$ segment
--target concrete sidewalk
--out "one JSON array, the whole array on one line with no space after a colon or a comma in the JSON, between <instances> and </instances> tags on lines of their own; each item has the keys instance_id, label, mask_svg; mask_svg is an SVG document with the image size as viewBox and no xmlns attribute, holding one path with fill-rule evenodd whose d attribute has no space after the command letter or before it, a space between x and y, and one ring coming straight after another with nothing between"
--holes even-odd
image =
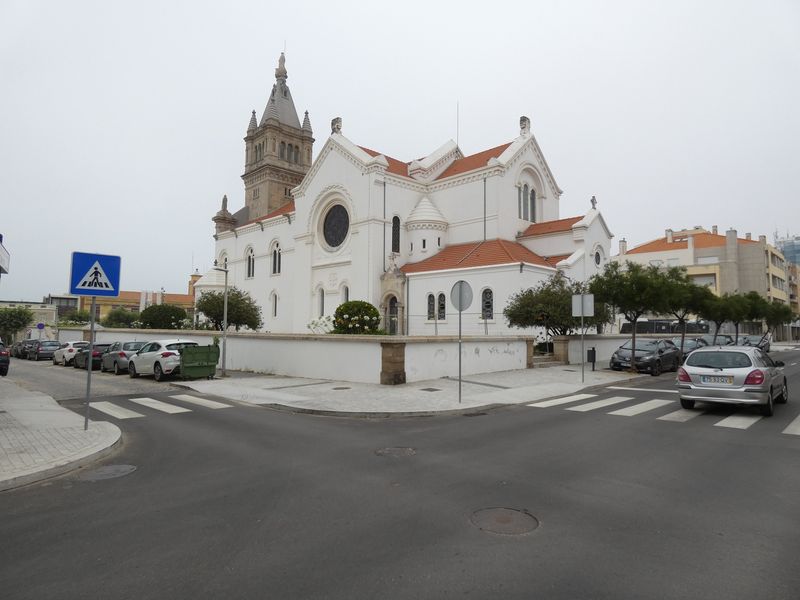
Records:
<instances>
[{"instance_id":1,"label":"concrete sidewalk","mask_svg":"<svg viewBox=\"0 0 800 600\"><path fill-rule=\"evenodd\" d=\"M17 487L59 475L94 461L111 451L121 438L121 430L111 423L90 421L88 430L84 431L84 418L61 406L51 397L41 393L28 391L3 378L0 381L0 491Z\"/></svg>"},{"instance_id":2,"label":"concrete sidewalk","mask_svg":"<svg viewBox=\"0 0 800 600\"><path fill-rule=\"evenodd\" d=\"M585 381L581 383L581 370L579 365L530 369L464 376L462 380L461 403L458 396L458 379L444 378L393 386L263 375L243 376L236 374L223 379L176 382L176 386L237 401L296 411L327 415L378 417L424 415L447 413L473 412L478 409L504 405L526 403L547 398L575 393L584 389L629 381L643 376L609 370L585 371Z\"/></svg>"}]
</instances>

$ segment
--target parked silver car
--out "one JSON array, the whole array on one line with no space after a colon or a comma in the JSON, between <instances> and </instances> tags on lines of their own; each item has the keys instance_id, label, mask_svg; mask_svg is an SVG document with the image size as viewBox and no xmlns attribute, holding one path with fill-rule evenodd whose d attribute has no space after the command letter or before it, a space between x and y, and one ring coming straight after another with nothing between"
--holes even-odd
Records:
<instances>
[{"instance_id":1,"label":"parked silver car","mask_svg":"<svg viewBox=\"0 0 800 600\"><path fill-rule=\"evenodd\" d=\"M677 384L681 406L685 409L693 408L696 401L753 405L758 405L763 416L772 416L774 403L785 403L788 399L788 389L787 380L783 370L784 362L775 361L757 347L747 346L710 346L693 351L678 371Z\"/></svg>"},{"instance_id":2,"label":"parked silver car","mask_svg":"<svg viewBox=\"0 0 800 600\"><path fill-rule=\"evenodd\" d=\"M115 342L111 344L106 352L101 359L100 372L111 371L116 375L128 372L128 363L131 356L144 346L146 342L140 341L131 341L127 342Z\"/></svg>"}]
</instances>

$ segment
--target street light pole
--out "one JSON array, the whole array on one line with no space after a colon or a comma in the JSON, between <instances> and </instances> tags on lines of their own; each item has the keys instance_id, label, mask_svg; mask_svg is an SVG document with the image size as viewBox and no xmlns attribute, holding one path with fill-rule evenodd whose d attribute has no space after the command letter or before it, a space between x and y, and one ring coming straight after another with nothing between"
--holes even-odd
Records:
<instances>
[{"instance_id":1,"label":"street light pole","mask_svg":"<svg viewBox=\"0 0 800 600\"><path fill-rule=\"evenodd\" d=\"M216 259L214 269L224 273L224 287L223 310L223 329L222 352L222 358L221 373L222 377L226 377L226 337L228 325L227 319L228 303L228 270L227 266L218 268Z\"/></svg>"}]
</instances>

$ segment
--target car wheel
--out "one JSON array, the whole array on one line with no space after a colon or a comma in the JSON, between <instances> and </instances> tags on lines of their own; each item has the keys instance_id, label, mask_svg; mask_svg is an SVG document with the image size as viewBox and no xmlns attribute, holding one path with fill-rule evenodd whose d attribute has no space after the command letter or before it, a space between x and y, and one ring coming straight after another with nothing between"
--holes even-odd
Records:
<instances>
[{"instance_id":1,"label":"car wheel","mask_svg":"<svg viewBox=\"0 0 800 600\"><path fill-rule=\"evenodd\" d=\"M781 399L777 402L783 404L787 403L788 399L788 385L786 379L784 379L781 390L780 398Z\"/></svg>"},{"instance_id":2,"label":"car wheel","mask_svg":"<svg viewBox=\"0 0 800 600\"><path fill-rule=\"evenodd\" d=\"M684 399L680 399L681 408L689 410L693 409L695 405L695 401L694 400Z\"/></svg>"},{"instance_id":3,"label":"car wheel","mask_svg":"<svg viewBox=\"0 0 800 600\"><path fill-rule=\"evenodd\" d=\"M114 364L113 371L115 375L119 375L123 372L122 371L119 366L119 363L115 361Z\"/></svg>"},{"instance_id":4,"label":"car wheel","mask_svg":"<svg viewBox=\"0 0 800 600\"><path fill-rule=\"evenodd\" d=\"M656 362L652 368L651 375L654 376L658 376L661 374L662 370L662 366L660 361L656 361Z\"/></svg>"},{"instance_id":5,"label":"car wheel","mask_svg":"<svg viewBox=\"0 0 800 600\"><path fill-rule=\"evenodd\" d=\"M768 417L773 416L774 411L773 398L771 390L768 395L767 403L760 406L760 411L762 416Z\"/></svg>"},{"instance_id":6,"label":"car wheel","mask_svg":"<svg viewBox=\"0 0 800 600\"><path fill-rule=\"evenodd\" d=\"M154 364L154 377L155 381L162 382L165 378L165 376L161 367L159 363Z\"/></svg>"},{"instance_id":7,"label":"car wheel","mask_svg":"<svg viewBox=\"0 0 800 600\"><path fill-rule=\"evenodd\" d=\"M100 365L100 372L105 374L106 370L104 361L101 360Z\"/></svg>"},{"instance_id":8,"label":"car wheel","mask_svg":"<svg viewBox=\"0 0 800 600\"><path fill-rule=\"evenodd\" d=\"M58 365L57 364L57 360L56 362L55 356L52 360L53 367L54 366Z\"/></svg>"},{"instance_id":9,"label":"car wheel","mask_svg":"<svg viewBox=\"0 0 800 600\"><path fill-rule=\"evenodd\" d=\"M129 362L128 370L129 372L129 377L132 378L136 378L140 375L136 372L135 365L131 362Z\"/></svg>"}]
</instances>

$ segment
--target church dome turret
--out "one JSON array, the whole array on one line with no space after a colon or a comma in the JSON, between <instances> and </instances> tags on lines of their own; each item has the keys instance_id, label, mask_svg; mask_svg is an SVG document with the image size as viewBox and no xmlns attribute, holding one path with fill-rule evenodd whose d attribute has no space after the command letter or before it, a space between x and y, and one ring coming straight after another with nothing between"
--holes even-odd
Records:
<instances>
[{"instance_id":1,"label":"church dome turret","mask_svg":"<svg viewBox=\"0 0 800 600\"><path fill-rule=\"evenodd\" d=\"M409 262L415 262L434 255L446 245L446 235L448 227L448 222L441 212L429 198L423 196L406 219L405 225L410 243L409 250Z\"/></svg>"}]
</instances>

